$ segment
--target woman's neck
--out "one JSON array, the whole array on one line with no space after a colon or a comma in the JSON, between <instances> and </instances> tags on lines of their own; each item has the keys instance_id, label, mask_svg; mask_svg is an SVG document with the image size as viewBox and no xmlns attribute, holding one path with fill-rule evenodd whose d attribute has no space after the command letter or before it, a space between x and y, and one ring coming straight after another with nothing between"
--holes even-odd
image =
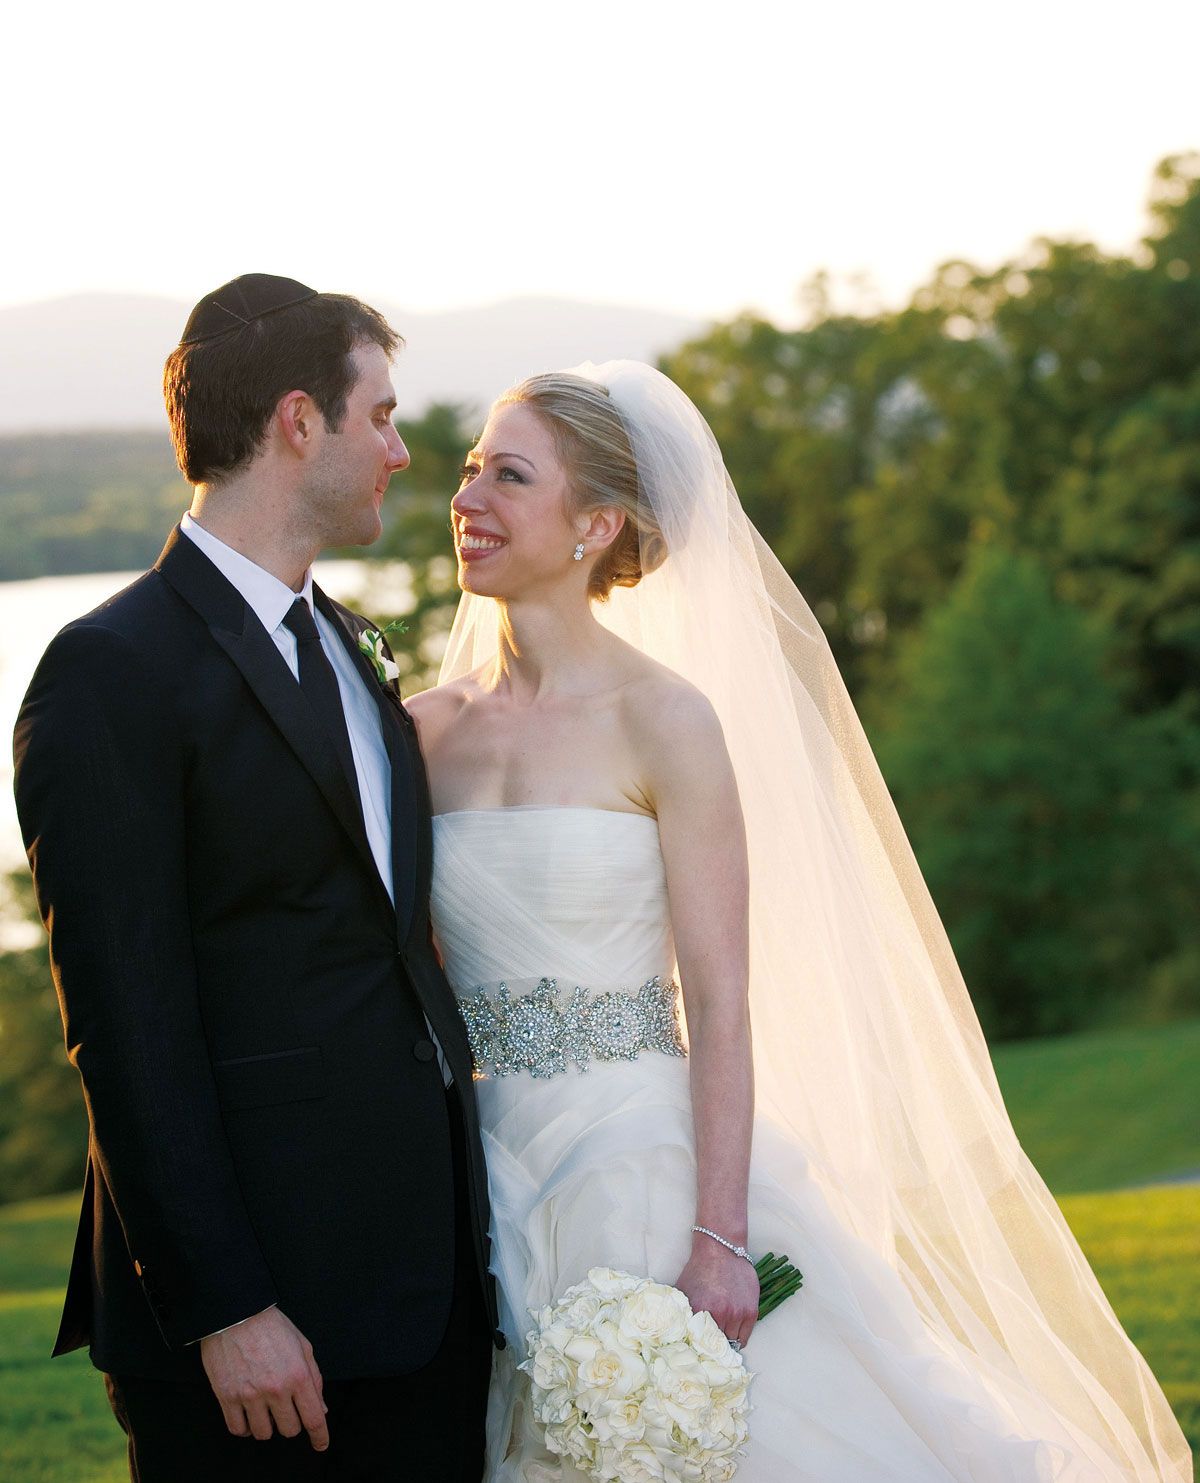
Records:
<instances>
[{"instance_id":1,"label":"woman's neck","mask_svg":"<svg viewBox=\"0 0 1200 1483\"><path fill-rule=\"evenodd\" d=\"M608 634L592 615L590 607L535 600L512 602L499 599L499 641L491 689L506 693L519 704L586 694L596 689Z\"/></svg>"}]
</instances>

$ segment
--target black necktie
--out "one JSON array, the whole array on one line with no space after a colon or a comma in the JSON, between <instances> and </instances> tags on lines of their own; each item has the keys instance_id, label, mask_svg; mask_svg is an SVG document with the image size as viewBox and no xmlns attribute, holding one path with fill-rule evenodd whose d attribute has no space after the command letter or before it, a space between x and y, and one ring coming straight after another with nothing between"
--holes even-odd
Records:
<instances>
[{"instance_id":1,"label":"black necktie","mask_svg":"<svg viewBox=\"0 0 1200 1483\"><path fill-rule=\"evenodd\" d=\"M300 688L332 741L355 799L361 811L361 801L345 715L336 674L322 647L318 630L310 608L303 598L297 598L283 621L298 641L298 663Z\"/></svg>"}]
</instances>

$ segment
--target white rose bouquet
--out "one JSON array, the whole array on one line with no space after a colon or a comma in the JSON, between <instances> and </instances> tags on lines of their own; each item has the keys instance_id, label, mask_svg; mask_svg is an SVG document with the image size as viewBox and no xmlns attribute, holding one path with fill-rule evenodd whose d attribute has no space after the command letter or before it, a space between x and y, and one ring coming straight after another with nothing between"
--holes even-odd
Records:
<instances>
[{"instance_id":1,"label":"white rose bouquet","mask_svg":"<svg viewBox=\"0 0 1200 1483\"><path fill-rule=\"evenodd\" d=\"M740 1445L747 1439L748 1388L752 1375L708 1312L694 1312L680 1290L609 1268L593 1267L586 1278L533 1316L537 1326L527 1337L529 1356L519 1367L530 1375L534 1413L543 1428L547 1447L596 1479L625 1483L659 1483L659 1479L695 1483L724 1483L735 1475Z\"/></svg>"}]
</instances>

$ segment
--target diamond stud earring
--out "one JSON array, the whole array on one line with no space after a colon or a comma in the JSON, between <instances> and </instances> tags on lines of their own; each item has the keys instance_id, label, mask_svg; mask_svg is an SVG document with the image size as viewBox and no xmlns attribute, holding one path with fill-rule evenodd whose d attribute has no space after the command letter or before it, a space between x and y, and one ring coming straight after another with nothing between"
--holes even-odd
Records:
<instances>
[{"instance_id":1,"label":"diamond stud earring","mask_svg":"<svg viewBox=\"0 0 1200 1483\"><path fill-rule=\"evenodd\" d=\"M573 559L579 561L583 559L584 551L584 542L579 542L575 547Z\"/></svg>"}]
</instances>

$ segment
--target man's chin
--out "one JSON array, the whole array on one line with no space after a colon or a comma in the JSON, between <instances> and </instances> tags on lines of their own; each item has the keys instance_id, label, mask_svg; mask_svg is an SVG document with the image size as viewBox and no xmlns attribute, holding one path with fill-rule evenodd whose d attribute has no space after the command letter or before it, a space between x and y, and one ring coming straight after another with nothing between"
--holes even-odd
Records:
<instances>
[{"instance_id":1,"label":"man's chin","mask_svg":"<svg viewBox=\"0 0 1200 1483\"><path fill-rule=\"evenodd\" d=\"M367 547L378 541L383 531L383 524L378 512L373 511L357 524L353 534L348 533L343 541L338 541L338 545Z\"/></svg>"}]
</instances>

